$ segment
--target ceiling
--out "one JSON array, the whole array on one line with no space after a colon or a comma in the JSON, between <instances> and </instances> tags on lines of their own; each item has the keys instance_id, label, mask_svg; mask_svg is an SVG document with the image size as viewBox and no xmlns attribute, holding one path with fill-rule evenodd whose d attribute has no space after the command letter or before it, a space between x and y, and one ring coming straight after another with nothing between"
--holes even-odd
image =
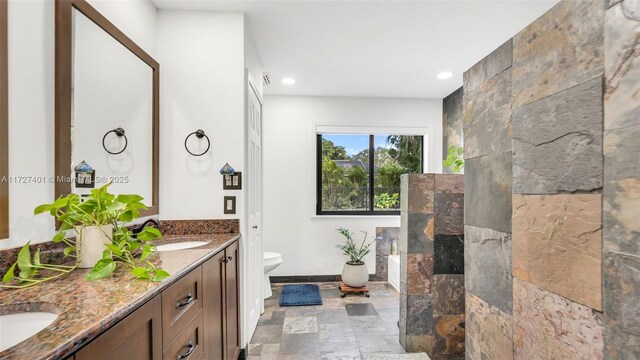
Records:
<instances>
[{"instance_id":1,"label":"ceiling","mask_svg":"<svg viewBox=\"0 0 640 360\"><path fill-rule=\"evenodd\" d=\"M240 11L246 14L249 31L259 54L265 71L271 73L273 84L265 88L265 94L418 98L443 98L462 85L462 73L556 4L559 0L460 1L268 1L161 0L152 0L159 9L181 9L227 11ZM453 72L453 78L439 80L436 75L445 71ZM280 80L288 76L297 80L295 85L283 85Z\"/></svg>"}]
</instances>

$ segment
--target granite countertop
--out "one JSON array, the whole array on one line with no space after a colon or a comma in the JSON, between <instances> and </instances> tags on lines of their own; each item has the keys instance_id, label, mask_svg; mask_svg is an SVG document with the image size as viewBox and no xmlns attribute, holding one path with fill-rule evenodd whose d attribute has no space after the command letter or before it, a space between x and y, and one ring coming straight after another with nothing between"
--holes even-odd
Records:
<instances>
[{"instance_id":1,"label":"granite countertop","mask_svg":"<svg viewBox=\"0 0 640 360\"><path fill-rule=\"evenodd\" d=\"M118 271L110 278L90 282L84 278L90 269L77 270L67 276L29 288L13 290L7 289L0 290L0 313L10 313L28 309L54 312L60 315L51 325L32 337L0 353L0 359L40 359L63 358L71 354L165 289L181 277L197 267L205 261L240 237L240 234L204 234L200 235L166 235L155 245L187 241L210 241L208 244L195 248L157 253L154 262L172 275L161 282L138 281L125 271Z\"/></svg>"}]
</instances>

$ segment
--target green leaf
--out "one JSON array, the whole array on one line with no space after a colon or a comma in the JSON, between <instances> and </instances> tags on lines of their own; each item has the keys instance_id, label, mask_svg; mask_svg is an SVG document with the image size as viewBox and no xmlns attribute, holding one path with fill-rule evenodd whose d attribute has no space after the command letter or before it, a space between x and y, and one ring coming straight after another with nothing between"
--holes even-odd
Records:
<instances>
[{"instance_id":1,"label":"green leaf","mask_svg":"<svg viewBox=\"0 0 640 360\"><path fill-rule=\"evenodd\" d=\"M63 253L65 257L70 255L76 250L75 247L69 246L65 248Z\"/></svg>"},{"instance_id":2,"label":"green leaf","mask_svg":"<svg viewBox=\"0 0 640 360\"><path fill-rule=\"evenodd\" d=\"M105 278L109 276L116 268L116 263L111 259L102 259L98 261L86 278L89 280L96 280Z\"/></svg>"},{"instance_id":3,"label":"green leaf","mask_svg":"<svg viewBox=\"0 0 640 360\"><path fill-rule=\"evenodd\" d=\"M139 202L145 199L141 196L134 194L121 194L117 196L116 201L127 204Z\"/></svg>"},{"instance_id":4,"label":"green leaf","mask_svg":"<svg viewBox=\"0 0 640 360\"><path fill-rule=\"evenodd\" d=\"M157 282L161 281L171 276L169 273L164 270L160 269L156 269L155 271L155 275L152 280L152 281Z\"/></svg>"},{"instance_id":5,"label":"green leaf","mask_svg":"<svg viewBox=\"0 0 640 360\"><path fill-rule=\"evenodd\" d=\"M127 206L123 203L119 202L114 202L114 203L106 207L108 208L105 208L109 211L111 211L115 212L124 210L126 207Z\"/></svg>"},{"instance_id":6,"label":"green leaf","mask_svg":"<svg viewBox=\"0 0 640 360\"><path fill-rule=\"evenodd\" d=\"M143 251L140 258L143 261L145 261L151 252L151 247L149 244L145 244L143 248Z\"/></svg>"},{"instance_id":7,"label":"green leaf","mask_svg":"<svg viewBox=\"0 0 640 360\"><path fill-rule=\"evenodd\" d=\"M141 243L137 241L132 241L128 242L131 253L132 252L136 250L140 247Z\"/></svg>"},{"instance_id":8,"label":"green leaf","mask_svg":"<svg viewBox=\"0 0 640 360\"><path fill-rule=\"evenodd\" d=\"M58 243L64 240L65 236L65 233L62 231L61 231L54 236L52 240L54 243Z\"/></svg>"},{"instance_id":9,"label":"green leaf","mask_svg":"<svg viewBox=\"0 0 640 360\"><path fill-rule=\"evenodd\" d=\"M41 265L40 258L40 248L38 248L35 253L33 261L35 265Z\"/></svg>"},{"instance_id":10,"label":"green leaf","mask_svg":"<svg viewBox=\"0 0 640 360\"><path fill-rule=\"evenodd\" d=\"M26 273L30 272L30 271L32 267L31 256L29 248L30 242L27 242L21 249L18 254L18 267L20 268L21 272L23 271Z\"/></svg>"},{"instance_id":11,"label":"green leaf","mask_svg":"<svg viewBox=\"0 0 640 360\"><path fill-rule=\"evenodd\" d=\"M37 215L46 212L50 211L52 209L52 205L50 204L44 204L37 206L34 210L34 215Z\"/></svg>"},{"instance_id":12,"label":"green leaf","mask_svg":"<svg viewBox=\"0 0 640 360\"><path fill-rule=\"evenodd\" d=\"M122 255L122 250L118 246L111 244L105 244L105 245L109 250L115 254L115 255L120 256Z\"/></svg>"},{"instance_id":13,"label":"green leaf","mask_svg":"<svg viewBox=\"0 0 640 360\"><path fill-rule=\"evenodd\" d=\"M137 267L133 269L132 268L131 272L136 278L141 279L146 279L146 280L150 279L149 273L147 268L145 267Z\"/></svg>"},{"instance_id":14,"label":"green leaf","mask_svg":"<svg viewBox=\"0 0 640 360\"><path fill-rule=\"evenodd\" d=\"M17 264L18 263L14 263L7 271L4 275L2 279L2 282L7 283L12 281L12 280L15 276L15 268Z\"/></svg>"},{"instance_id":15,"label":"green leaf","mask_svg":"<svg viewBox=\"0 0 640 360\"><path fill-rule=\"evenodd\" d=\"M152 227L145 227L143 231L138 234L137 238L142 241L148 241L153 240L159 238L163 237L162 236L161 232L157 229Z\"/></svg>"}]
</instances>

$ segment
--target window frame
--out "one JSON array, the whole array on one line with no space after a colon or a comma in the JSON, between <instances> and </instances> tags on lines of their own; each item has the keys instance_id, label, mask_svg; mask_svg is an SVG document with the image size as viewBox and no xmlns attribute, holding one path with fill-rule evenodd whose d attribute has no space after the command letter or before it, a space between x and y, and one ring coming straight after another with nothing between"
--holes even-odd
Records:
<instances>
[{"instance_id":1,"label":"window frame","mask_svg":"<svg viewBox=\"0 0 640 360\"><path fill-rule=\"evenodd\" d=\"M328 134L317 132L316 135L316 216L396 216L400 215L400 210L375 210L375 205L374 201L370 201L368 210L322 210L322 136ZM338 135L369 135L369 170L368 168L369 182L368 186L369 194L369 199L373 200L375 195L375 168L374 164L375 156L375 136L380 134L355 134L345 132ZM420 136L421 140L420 172L424 173L424 153L425 135L408 135L404 134L404 136ZM391 134L395 136L400 134Z\"/></svg>"}]
</instances>

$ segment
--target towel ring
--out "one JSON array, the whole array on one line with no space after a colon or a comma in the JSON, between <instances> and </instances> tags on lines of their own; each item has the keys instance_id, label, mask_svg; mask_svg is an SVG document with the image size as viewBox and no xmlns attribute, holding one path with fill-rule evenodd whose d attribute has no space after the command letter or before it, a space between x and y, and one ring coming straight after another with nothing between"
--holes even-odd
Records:
<instances>
[{"instance_id":1,"label":"towel ring","mask_svg":"<svg viewBox=\"0 0 640 360\"><path fill-rule=\"evenodd\" d=\"M119 127L109 131L103 136L102 143L104 150L108 153L113 155L117 155L123 153L126 149L128 145L128 140L125 134L125 130L121 127ZM114 133L119 137L124 137L125 143L123 149L118 152L113 152L107 149L105 142L106 138L110 133Z\"/></svg>"},{"instance_id":2,"label":"towel ring","mask_svg":"<svg viewBox=\"0 0 640 360\"><path fill-rule=\"evenodd\" d=\"M187 152L193 156L201 156L205 154L209 151L211 143L210 144L210 140L208 137L202 129L199 129L194 132L190 133L185 139L184 145ZM190 151L187 145L187 142L190 136L191 136L194 135L199 139L205 138L207 141L207 148L202 153L198 154L196 154Z\"/></svg>"}]
</instances>

